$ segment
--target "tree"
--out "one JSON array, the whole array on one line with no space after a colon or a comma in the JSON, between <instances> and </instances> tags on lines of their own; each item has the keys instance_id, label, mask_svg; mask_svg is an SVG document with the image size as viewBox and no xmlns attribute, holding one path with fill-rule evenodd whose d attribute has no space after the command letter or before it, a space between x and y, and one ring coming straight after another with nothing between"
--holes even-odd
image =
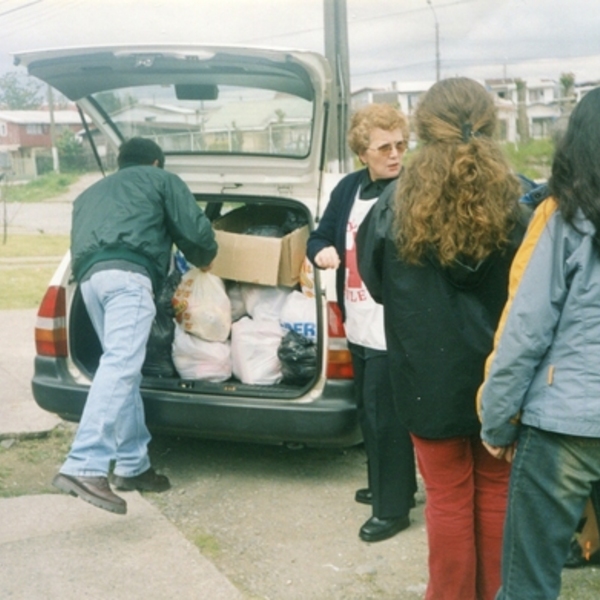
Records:
<instances>
[{"instance_id":1,"label":"tree","mask_svg":"<svg viewBox=\"0 0 600 600\"><path fill-rule=\"evenodd\" d=\"M0 107L10 110L35 109L39 108L43 101L43 97L41 93L42 84L27 76L13 71L0 76Z\"/></svg>"},{"instance_id":2,"label":"tree","mask_svg":"<svg viewBox=\"0 0 600 600\"><path fill-rule=\"evenodd\" d=\"M57 146L59 154L61 167L64 172L81 172L85 171L86 165L86 157L82 145L71 130L67 129L62 132L57 142Z\"/></svg>"},{"instance_id":3,"label":"tree","mask_svg":"<svg viewBox=\"0 0 600 600\"><path fill-rule=\"evenodd\" d=\"M529 141L530 137L526 100L527 86L525 81L520 79L516 79L515 82L517 90L517 98L518 102L517 109L517 129L520 142L525 143Z\"/></svg>"},{"instance_id":4,"label":"tree","mask_svg":"<svg viewBox=\"0 0 600 600\"><path fill-rule=\"evenodd\" d=\"M572 95L574 91L575 77L574 73L570 72L566 73L562 73L559 80L562 90L562 95L566 98Z\"/></svg>"},{"instance_id":5,"label":"tree","mask_svg":"<svg viewBox=\"0 0 600 600\"><path fill-rule=\"evenodd\" d=\"M561 99L564 112L570 113L574 104L575 96L575 75L571 72L561 73L559 80L561 88Z\"/></svg>"}]
</instances>

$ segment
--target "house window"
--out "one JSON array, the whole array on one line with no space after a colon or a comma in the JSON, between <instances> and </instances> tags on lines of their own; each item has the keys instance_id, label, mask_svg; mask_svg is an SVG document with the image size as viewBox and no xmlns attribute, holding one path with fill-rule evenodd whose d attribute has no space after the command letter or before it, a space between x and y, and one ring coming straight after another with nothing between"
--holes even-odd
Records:
<instances>
[{"instance_id":1,"label":"house window","mask_svg":"<svg viewBox=\"0 0 600 600\"><path fill-rule=\"evenodd\" d=\"M529 91L529 96L530 102L538 102L543 100L544 96L544 90L537 89L533 89Z\"/></svg>"},{"instance_id":2,"label":"house window","mask_svg":"<svg viewBox=\"0 0 600 600\"><path fill-rule=\"evenodd\" d=\"M7 127L6 123L0 123L0 137L6 137L7 135Z\"/></svg>"},{"instance_id":3,"label":"house window","mask_svg":"<svg viewBox=\"0 0 600 600\"><path fill-rule=\"evenodd\" d=\"M30 124L26 125L26 133L29 135L42 135L43 133L43 129L42 124Z\"/></svg>"}]
</instances>

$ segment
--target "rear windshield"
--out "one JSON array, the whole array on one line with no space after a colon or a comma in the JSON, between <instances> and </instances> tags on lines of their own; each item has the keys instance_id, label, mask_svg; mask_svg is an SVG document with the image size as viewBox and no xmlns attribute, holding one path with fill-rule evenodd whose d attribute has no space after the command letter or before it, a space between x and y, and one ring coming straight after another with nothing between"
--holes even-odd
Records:
<instances>
[{"instance_id":1,"label":"rear windshield","mask_svg":"<svg viewBox=\"0 0 600 600\"><path fill-rule=\"evenodd\" d=\"M313 101L276 91L243 87L219 86L181 86L167 85L132 87L98 93L92 96L118 129L124 139L136 136L150 137L158 143L166 153L210 153L275 155L300 158L308 155L310 150L313 115Z\"/></svg>"}]
</instances>

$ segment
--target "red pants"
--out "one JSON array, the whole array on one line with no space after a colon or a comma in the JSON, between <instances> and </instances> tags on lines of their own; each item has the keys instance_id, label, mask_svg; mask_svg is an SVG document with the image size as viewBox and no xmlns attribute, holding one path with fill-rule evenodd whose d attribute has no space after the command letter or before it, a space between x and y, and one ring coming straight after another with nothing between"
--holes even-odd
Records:
<instances>
[{"instance_id":1,"label":"red pants","mask_svg":"<svg viewBox=\"0 0 600 600\"><path fill-rule=\"evenodd\" d=\"M425 600L493 600L500 586L500 577L502 534L506 509L510 466L507 462L493 458L485 449L478 437L467 437L438 440L429 440L412 435L419 469L425 483L426 495L425 515L429 550L429 581Z\"/></svg>"}]
</instances>

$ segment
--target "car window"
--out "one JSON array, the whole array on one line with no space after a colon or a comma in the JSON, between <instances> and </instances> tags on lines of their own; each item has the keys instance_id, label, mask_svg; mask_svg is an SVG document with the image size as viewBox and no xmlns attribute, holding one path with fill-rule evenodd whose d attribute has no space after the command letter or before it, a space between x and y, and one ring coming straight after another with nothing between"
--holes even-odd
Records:
<instances>
[{"instance_id":1,"label":"car window","mask_svg":"<svg viewBox=\"0 0 600 600\"><path fill-rule=\"evenodd\" d=\"M246 87L178 85L128 87L97 93L91 96L109 117L125 139L134 136L152 137L167 153L212 153L275 155L301 158L309 155L312 133L313 101L277 91Z\"/></svg>"}]
</instances>

